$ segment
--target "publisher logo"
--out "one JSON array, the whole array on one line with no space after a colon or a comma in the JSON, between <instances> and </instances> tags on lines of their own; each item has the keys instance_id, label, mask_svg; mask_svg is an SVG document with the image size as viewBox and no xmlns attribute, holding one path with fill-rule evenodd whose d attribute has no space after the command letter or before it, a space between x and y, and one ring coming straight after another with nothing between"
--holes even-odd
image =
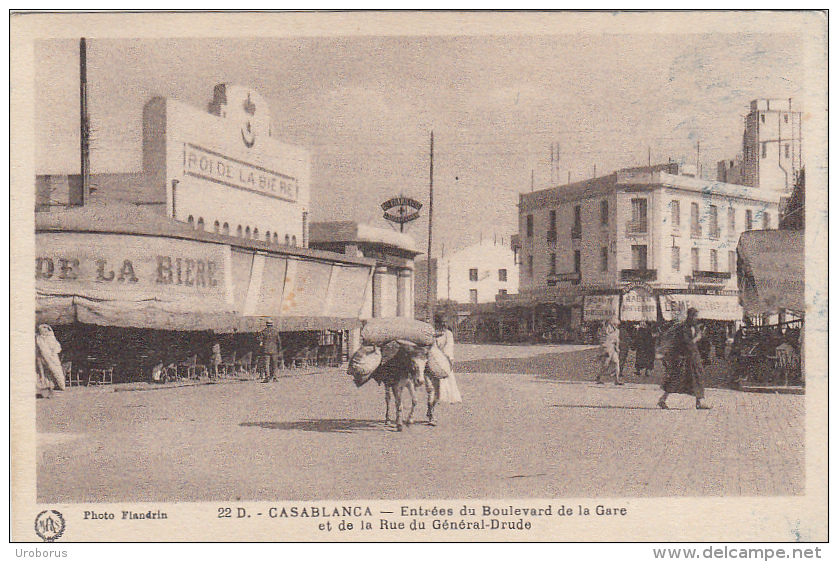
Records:
<instances>
[{"instance_id":1,"label":"publisher logo","mask_svg":"<svg viewBox=\"0 0 838 562\"><path fill-rule=\"evenodd\" d=\"M62 514L55 510L44 510L38 514L35 520L35 528L36 534L46 542L52 542L58 539L63 533L65 529L65 521Z\"/></svg>"}]
</instances>

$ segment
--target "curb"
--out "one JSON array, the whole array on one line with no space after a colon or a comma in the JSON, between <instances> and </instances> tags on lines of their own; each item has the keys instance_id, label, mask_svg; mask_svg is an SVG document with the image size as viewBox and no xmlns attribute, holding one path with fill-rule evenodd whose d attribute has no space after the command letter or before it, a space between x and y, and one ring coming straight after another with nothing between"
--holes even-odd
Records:
<instances>
[{"instance_id":1,"label":"curb","mask_svg":"<svg viewBox=\"0 0 838 562\"><path fill-rule=\"evenodd\" d=\"M773 394L780 394L805 395L805 387L799 386L757 386L743 385L733 390L738 390L742 392Z\"/></svg>"}]
</instances>

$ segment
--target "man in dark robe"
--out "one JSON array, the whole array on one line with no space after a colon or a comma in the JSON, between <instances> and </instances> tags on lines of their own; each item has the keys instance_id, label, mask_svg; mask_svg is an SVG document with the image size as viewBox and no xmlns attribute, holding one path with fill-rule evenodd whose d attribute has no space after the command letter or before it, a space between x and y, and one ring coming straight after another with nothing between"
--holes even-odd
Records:
<instances>
[{"instance_id":1,"label":"man in dark robe","mask_svg":"<svg viewBox=\"0 0 838 562\"><path fill-rule=\"evenodd\" d=\"M704 402L704 391L703 380L705 376L701 355L697 344L703 335L697 324L698 309L690 308L687 312L687 317L686 321L675 326L667 335L672 340L667 347L663 360L666 372L662 387L664 393L658 401L658 406L663 409L668 409L666 400L670 394L675 393L691 395L695 397L697 409L705 410L711 407Z\"/></svg>"}]
</instances>

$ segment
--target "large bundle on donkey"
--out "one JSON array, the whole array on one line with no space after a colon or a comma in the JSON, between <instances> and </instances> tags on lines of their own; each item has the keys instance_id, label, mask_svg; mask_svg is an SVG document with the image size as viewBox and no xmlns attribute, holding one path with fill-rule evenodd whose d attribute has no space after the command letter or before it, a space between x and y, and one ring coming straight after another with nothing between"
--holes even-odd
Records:
<instances>
[{"instance_id":1,"label":"large bundle on donkey","mask_svg":"<svg viewBox=\"0 0 838 562\"><path fill-rule=\"evenodd\" d=\"M349 364L348 371L357 386L361 386L371 379L385 386L386 413L384 422L389 422L389 403L391 393L395 400L396 427L401 431L402 425L401 414L402 410L401 395L403 389L407 388L411 398L411 408L405 423L412 423L413 410L416 404L414 385L424 382L424 372L428 359L428 351L433 341L434 330L430 325L420 321L404 318L383 318L368 321L361 332L364 345L354 354Z\"/></svg>"}]
</instances>

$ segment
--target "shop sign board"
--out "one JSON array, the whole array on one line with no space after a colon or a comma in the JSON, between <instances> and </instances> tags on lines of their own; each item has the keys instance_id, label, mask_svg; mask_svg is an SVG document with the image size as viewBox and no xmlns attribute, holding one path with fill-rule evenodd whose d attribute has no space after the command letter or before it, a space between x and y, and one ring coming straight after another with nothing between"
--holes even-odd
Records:
<instances>
[{"instance_id":1,"label":"shop sign board","mask_svg":"<svg viewBox=\"0 0 838 562\"><path fill-rule=\"evenodd\" d=\"M228 246L183 240L125 235L108 235L77 233L39 233L36 238L35 281L39 294L72 295L106 301L188 301L198 309L222 310L232 303L232 298L228 299L229 273Z\"/></svg>"},{"instance_id":2,"label":"shop sign board","mask_svg":"<svg viewBox=\"0 0 838 562\"><path fill-rule=\"evenodd\" d=\"M583 316L583 321L588 322L604 322L617 315L619 308L619 302L620 296L616 294L612 295L588 295L584 297Z\"/></svg>"},{"instance_id":3,"label":"shop sign board","mask_svg":"<svg viewBox=\"0 0 838 562\"><path fill-rule=\"evenodd\" d=\"M682 320L686 318L686 312L690 307L698 309L698 319L733 321L742 320L743 310L739 303L738 296L731 295L681 294L674 293L660 295L661 312L664 320Z\"/></svg>"},{"instance_id":4,"label":"shop sign board","mask_svg":"<svg viewBox=\"0 0 838 562\"><path fill-rule=\"evenodd\" d=\"M654 296L647 291L640 289L633 289L623 294L621 303L620 316L621 321L632 322L637 322L642 321L653 322L657 321L657 302Z\"/></svg>"}]
</instances>

